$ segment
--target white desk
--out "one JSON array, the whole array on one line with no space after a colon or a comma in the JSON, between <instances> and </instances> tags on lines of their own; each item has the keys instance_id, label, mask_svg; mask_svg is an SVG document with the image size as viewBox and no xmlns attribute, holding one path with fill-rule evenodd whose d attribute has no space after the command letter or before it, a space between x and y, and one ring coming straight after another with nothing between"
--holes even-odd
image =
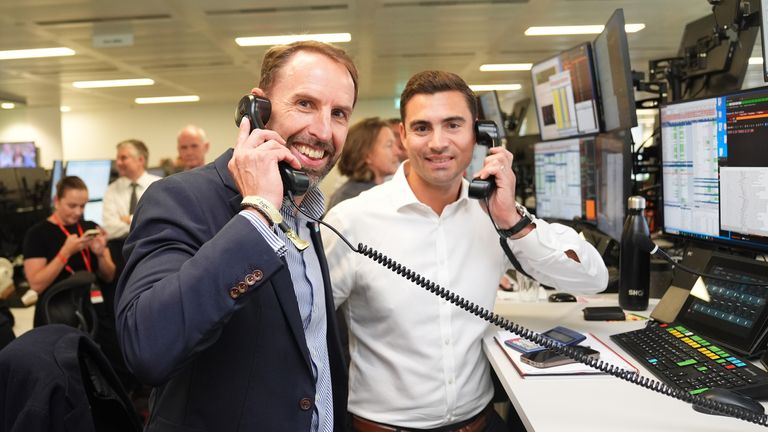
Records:
<instances>
[{"instance_id":1,"label":"white desk","mask_svg":"<svg viewBox=\"0 0 768 432\"><path fill-rule=\"evenodd\" d=\"M681 432L768 431L768 428L733 418L701 414L693 410L691 406L683 402L610 376L521 378L493 337L499 329L492 325L484 339L483 348L526 428L528 432L594 431ZM656 379L653 375L611 341L609 335L639 328L645 325L645 321L607 322L583 320L582 308L588 306L617 306L617 295L586 296L587 303L516 303L498 300L494 311L505 317L538 332L544 331L556 325L562 325L579 331L592 333L637 367L641 375ZM648 311L638 313L648 317L653 306Z\"/></svg>"}]
</instances>

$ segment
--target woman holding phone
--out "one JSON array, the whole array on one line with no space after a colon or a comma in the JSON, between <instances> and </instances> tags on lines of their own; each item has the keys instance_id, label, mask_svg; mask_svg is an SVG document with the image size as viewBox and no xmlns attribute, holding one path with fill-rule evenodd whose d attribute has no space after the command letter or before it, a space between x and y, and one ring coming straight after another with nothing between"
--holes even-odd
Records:
<instances>
[{"instance_id":1,"label":"woman holding phone","mask_svg":"<svg viewBox=\"0 0 768 432\"><path fill-rule=\"evenodd\" d=\"M95 274L101 281L108 283L113 280L115 273L115 265L106 244L106 233L93 222L81 220L88 197L87 185L78 177L70 176L61 179L56 186L56 194L53 201L54 211L47 219L31 227L26 233L23 246L24 264L25 275L30 287L41 297L46 295L47 288L79 271L87 271ZM40 308L35 311L34 327L45 324Z\"/></svg>"}]
</instances>

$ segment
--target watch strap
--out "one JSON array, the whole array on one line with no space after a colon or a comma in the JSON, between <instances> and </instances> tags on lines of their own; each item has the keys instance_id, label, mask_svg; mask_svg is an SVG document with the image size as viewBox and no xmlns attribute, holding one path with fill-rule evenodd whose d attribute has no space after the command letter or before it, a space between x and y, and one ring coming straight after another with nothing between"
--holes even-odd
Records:
<instances>
[{"instance_id":1,"label":"watch strap","mask_svg":"<svg viewBox=\"0 0 768 432\"><path fill-rule=\"evenodd\" d=\"M533 218L525 206L521 205L523 204L515 203L516 209L521 216L521 219L514 225L510 228L506 229L498 229L497 231L500 236L505 239L517 234L533 222Z\"/></svg>"}]
</instances>

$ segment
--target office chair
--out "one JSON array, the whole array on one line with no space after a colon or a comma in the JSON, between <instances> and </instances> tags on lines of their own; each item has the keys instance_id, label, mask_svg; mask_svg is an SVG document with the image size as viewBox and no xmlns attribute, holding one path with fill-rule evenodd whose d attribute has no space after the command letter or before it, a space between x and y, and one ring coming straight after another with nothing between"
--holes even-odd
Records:
<instances>
[{"instance_id":1,"label":"office chair","mask_svg":"<svg viewBox=\"0 0 768 432\"><path fill-rule=\"evenodd\" d=\"M65 325L54 324L36 328L24 334L0 351L0 432L30 431L63 432L69 431L90 432L140 432L142 425L125 390L98 346L88 334Z\"/></svg>"},{"instance_id":2,"label":"office chair","mask_svg":"<svg viewBox=\"0 0 768 432\"><path fill-rule=\"evenodd\" d=\"M35 327L50 324L64 324L82 330L93 336L98 332L98 321L95 310L88 299L89 292L96 279L94 274L84 271L76 272L68 278L55 284L48 288L36 307L42 308L43 323L36 322Z\"/></svg>"}]
</instances>

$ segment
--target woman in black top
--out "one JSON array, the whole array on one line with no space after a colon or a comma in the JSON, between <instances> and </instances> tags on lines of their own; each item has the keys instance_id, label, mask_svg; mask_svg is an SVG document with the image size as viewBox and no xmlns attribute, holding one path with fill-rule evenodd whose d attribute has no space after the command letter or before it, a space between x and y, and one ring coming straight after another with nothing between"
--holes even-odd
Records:
<instances>
[{"instance_id":1,"label":"woman in black top","mask_svg":"<svg viewBox=\"0 0 768 432\"><path fill-rule=\"evenodd\" d=\"M54 210L51 216L29 229L25 236L23 248L25 274L31 289L38 293L41 298L46 295L46 289L55 283L65 279L77 271L88 271L96 274L98 278L107 283L113 280L115 273L115 265L106 244L106 233L92 221L81 221L85 205L88 201L88 192L85 184L79 177L69 176L60 180L56 187L56 195L54 199ZM35 311L34 326L43 324L40 308ZM87 230L96 228L99 234L91 235L83 235Z\"/></svg>"}]
</instances>

